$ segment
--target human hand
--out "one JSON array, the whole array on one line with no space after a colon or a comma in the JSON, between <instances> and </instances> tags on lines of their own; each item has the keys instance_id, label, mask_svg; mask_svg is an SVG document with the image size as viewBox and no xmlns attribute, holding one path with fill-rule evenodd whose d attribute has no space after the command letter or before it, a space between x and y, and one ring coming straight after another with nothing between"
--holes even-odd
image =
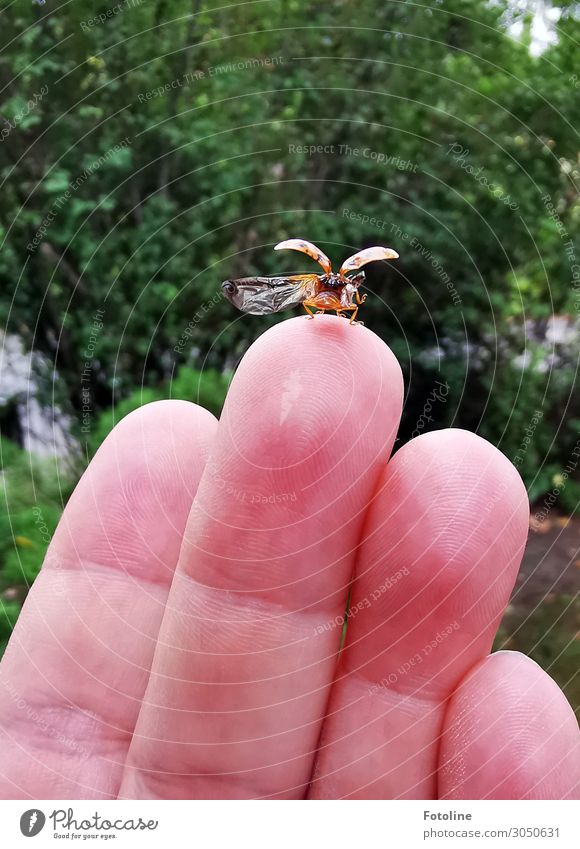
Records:
<instances>
[{"instance_id":1,"label":"human hand","mask_svg":"<svg viewBox=\"0 0 580 849\"><path fill-rule=\"evenodd\" d=\"M0 669L0 795L4 798L471 798L577 798L580 781L578 725L558 686L531 660L514 652L488 653L515 580L529 527L526 490L513 466L490 443L462 430L442 430L414 439L389 459L401 413L403 389L400 367L386 345L370 331L324 315L311 322L297 317L266 332L245 356L233 381L219 426L210 414L189 402L169 401L145 406L122 421L103 444L68 503L41 572L29 594ZM349 621L345 645L338 657L349 587Z\"/></svg>"}]
</instances>

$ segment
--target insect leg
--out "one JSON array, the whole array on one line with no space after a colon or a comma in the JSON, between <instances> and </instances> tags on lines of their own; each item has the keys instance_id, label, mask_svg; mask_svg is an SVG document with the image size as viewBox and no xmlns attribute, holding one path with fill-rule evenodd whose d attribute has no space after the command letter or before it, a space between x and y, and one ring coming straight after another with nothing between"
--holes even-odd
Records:
<instances>
[{"instance_id":1,"label":"insect leg","mask_svg":"<svg viewBox=\"0 0 580 849\"><path fill-rule=\"evenodd\" d=\"M364 322L360 321L356 321L356 318L359 310L359 306L356 306L350 318L350 320L349 324L357 324L363 326L364 326Z\"/></svg>"},{"instance_id":2,"label":"insect leg","mask_svg":"<svg viewBox=\"0 0 580 849\"><path fill-rule=\"evenodd\" d=\"M364 322L360 321L355 321L359 308L358 306L354 307L345 307L340 309L336 311L337 317L342 317L349 318L345 315L343 316L343 313L353 310L352 314L350 317L349 325L355 323L355 324L364 325Z\"/></svg>"},{"instance_id":3,"label":"insect leg","mask_svg":"<svg viewBox=\"0 0 580 849\"><path fill-rule=\"evenodd\" d=\"M311 311L307 305L306 302L303 302L303 306L306 311L308 314L308 318L312 319L314 318L314 314Z\"/></svg>"}]
</instances>

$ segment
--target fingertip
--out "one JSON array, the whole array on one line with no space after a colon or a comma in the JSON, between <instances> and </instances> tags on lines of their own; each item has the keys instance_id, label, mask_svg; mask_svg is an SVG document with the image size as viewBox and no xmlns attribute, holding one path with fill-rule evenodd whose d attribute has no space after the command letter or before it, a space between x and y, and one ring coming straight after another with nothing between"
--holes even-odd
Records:
<instances>
[{"instance_id":1,"label":"fingertip","mask_svg":"<svg viewBox=\"0 0 580 849\"><path fill-rule=\"evenodd\" d=\"M337 356L345 352L354 358L353 363L363 368L374 360L378 356L387 367L392 391L398 393L402 400L403 386L403 376L399 362L390 348L380 337L371 330L360 324L350 324L347 319L325 314L310 319L306 316L295 317L279 323L265 331L250 347L244 359L274 355L279 363L279 357L290 357L301 351L312 351L313 355L325 349L329 353L334 350ZM321 376L335 365L331 358L318 361Z\"/></svg>"},{"instance_id":2,"label":"fingertip","mask_svg":"<svg viewBox=\"0 0 580 849\"><path fill-rule=\"evenodd\" d=\"M491 442L478 434L462 428L448 428L427 434L420 438L427 440L433 439L446 448L449 453L463 456L470 454L478 458L480 462L494 468L498 476L506 477L513 486L519 488L519 494L526 497L527 493L522 478L513 463Z\"/></svg>"},{"instance_id":3,"label":"fingertip","mask_svg":"<svg viewBox=\"0 0 580 849\"><path fill-rule=\"evenodd\" d=\"M392 352L378 336L361 326L351 324L345 319L327 315L318 315L313 319L298 317L279 323L262 334L247 351L239 366L230 388L222 417L223 429L231 433L238 457L250 458L256 464L256 452L263 458L259 465L270 468L279 464L289 467L311 458L323 447L336 455L351 452L353 442L372 441L380 446L380 460L384 463L388 457L399 424L402 407L403 381L400 366Z\"/></svg>"},{"instance_id":4,"label":"fingertip","mask_svg":"<svg viewBox=\"0 0 580 849\"><path fill-rule=\"evenodd\" d=\"M466 492L466 498L476 486L481 508L492 516L502 514L509 517L510 525L519 537L527 537L529 522L529 500L525 485L517 469L501 451L485 438L464 429L446 428L417 436L399 449L392 459L393 470L407 469L411 464L418 474L422 471L437 477L455 477L458 486ZM481 498L483 487L485 498Z\"/></svg>"},{"instance_id":5,"label":"fingertip","mask_svg":"<svg viewBox=\"0 0 580 849\"><path fill-rule=\"evenodd\" d=\"M580 768L579 764L580 738L576 717L562 690L550 676L532 659L518 652L503 651L487 656L463 679L450 700L443 727L440 768L440 798L547 799L576 798L580 787Z\"/></svg>"},{"instance_id":6,"label":"fingertip","mask_svg":"<svg viewBox=\"0 0 580 849\"><path fill-rule=\"evenodd\" d=\"M361 549L359 572L359 593L372 594L374 587L381 584L388 564L388 575L405 575L373 607L375 617L388 623L369 635L367 654L377 650L380 632L382 641L391 640L397 647L390 657L395 667L394 653L402 666L408 659L410 641L420 654L442 630L446 636L437 652L429 652L429 679L421 683L432 695L448 694L471 666L489 653L498 625L514 585L528 534L528 500L518 475L504 456L486 441L466 431L450 429L419 436L400 449L389 462L367 518L364 543ZM371 674L380 681L383 663L381 651L371 663ZM398 677L397 686L407 689L414 687L413 674ZM366 631L362 616L351 628L351 634ZM397 633L406 633L406 644L397 642Z\"/></svg>"},{"instance_id":7,"label":"fingertip","mask_svg":"<svg viewBox=\"0 0 580 849\"><path fill-rule=\"evenodd\" d=\"M528 706L531 713L537 717L539 707L545 707L547 700L560 711L562 718L568 716L567 722L572 721L572 727L578 735L578 726L574 712L563 690L549 674L537 661L521 652L510 650L500 650L491 654L480 664L481 674L485 673L491 675L504 686L509 686L513 691L514 696L521 697L521 688L525 685L526 695L524 701Z\"/></svg>"},{"instance_id":8,"label":"fingertip","mask_svg":"<svg viewBox=\"0 0 580 849\"><path fill-rule=\"evenodd\" d=\"M136 433L166 433L168 428L181 430L195 427L202 434L213 429L217 424L217 419L211 412L199 405L190 401L178 399L163 399L144 404L121 418L114 426L103 442L103 446L109 439L129 438Z\"/></svg>"},{"instance_id":9,"label":"fingertip","mask_svg":"<svg viewBox=\"0 0 580 849\"><path fill-rule=\"evenodd\" d=\"M114 566L153 580L170 581L186 520L215 435L217 421L211 413L194 403L176 400L163 400L143 405L120 420L105 439L78 483L67 505L48 552L45 567L63 563L75 568L84 561Z\"/></svg>"}]
</instances>

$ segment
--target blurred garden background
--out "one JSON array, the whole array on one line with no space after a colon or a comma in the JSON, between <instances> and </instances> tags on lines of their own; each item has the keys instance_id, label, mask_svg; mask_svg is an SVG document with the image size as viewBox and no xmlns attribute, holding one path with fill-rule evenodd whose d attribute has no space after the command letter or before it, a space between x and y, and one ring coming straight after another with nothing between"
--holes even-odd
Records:
<instances>
[{"instance_id":1,"label":"blurred garden background","mask_svg":"<svg viewBox=\"0 0 580 849\"><path fill-rule=\"evenodd\" d=\"M184 0L112 0L63 2L18 0L1 4L0 245L0 652L5 645L71 490L100 442L123 414L155 398L174 397L195 400L218 414L236 363L259 333L288 314L269 317L241 316L221 297L220 282L227 277L312 269L309 258L271 252L274 243L297 236L315 242L336 262L373 243L395 247L401 260L368 266L364 322L393 348L403 367L407 396L398 446L420 432L453 425L475 431L494 443L519 469L532 500L530 540L523 568L495 645L529 653L560 683L577 712L580 708L580 519L580 394L577 381L580 304L580 239L579 235L580 9L579 4L458 0L422 3L361 0L253 0L238 4Z\"/></svg>"}]
</instances>

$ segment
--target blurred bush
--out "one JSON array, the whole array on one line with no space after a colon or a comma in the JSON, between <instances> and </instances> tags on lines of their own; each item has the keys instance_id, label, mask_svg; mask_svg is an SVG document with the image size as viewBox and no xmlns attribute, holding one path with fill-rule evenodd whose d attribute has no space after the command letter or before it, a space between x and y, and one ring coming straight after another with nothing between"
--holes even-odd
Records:
<instances>
[{"instance_id":1,"label":"blurred bush","mask_svg":"<svg viewBox=\"0 0 580 849\"><path fill-rule=\"evenodd\" d=\"M0 438L0 487L1 491L0 516L0 653L9 635L22 602L40 568L63 508L82 470L82 457L92 456L117 422L130 412L149 402L170 398L193 400L219 417L229 382L228 377L211 370L200 372L184 366L178 372L174 380L166 382L156 389L148 388L134 391L114 407L101 413L96 420L88 441L73 464L38 458L19 448L9 440Z\"/></svg>"},{"instance_id":2,"label":"blurred bush","mask_svg":"<svg viewBox=\"0 0 580 849\"><path fill-rule=\"evenodd\" d=\"M196 403L213 413L216 417L220 415L229 384L229 377L211 369L201 372L193 368L184 366L180 368L173 380L164 382L156 388L146 387L134 391L120 401L112 408L101 413L91 431L88 442L89 454L92 456L115 425L127 414L147 403L171 398L188 400Z\"/></svg>"},{"instance_id":3,"label":"blurred bush","mask_svg":"<svg viewBox=\"0 0 580 849\"><path fill-rule=\"evenodd\" d=\"M494 645L495 650L506 650L520 651L532 658L553 677L563 690L576 712L580 715L580 676L578 672L580 664L580 599L566 594L557 596L552 595L542 599L530 610L517 609L513 611L508 610L498 632Z\"/></svg>"},{"instance_id":4,"label":"blurred bush","mask_svg":"<svg viewBox=\"0 0 580 849\"><path fill-rule=\"evenodd\" d=\"M37 574L60 516L63 500L67 498L70 491L69 487L62 489L62 480L57 474L53 462L39 459L20 449L11 442L0 437L0 638L0 652L8 637L27 591Z\"/></svg>"},{"instance_id":5,"label":"blurred bush","mask_svg":"<svg viewBox=\"0 0 580 849\"><path fill-rule=\"evenodd\" d=\"M320 245L336 263L359 248L384 243L400 251L399 262L369 266L364 321L392 347L401 362L408 391L398 447L415 432L436 384L450 387L433 411L429 429L454 425L482 433L517 465L534 501L557 491L557 508L574 512L580 497L578 468L571 467L579 436L580 402L577 391L580 283L573 270L580 260L577 47L580 21L569 1L551 4L560 15L553 41L540 56L530 48L533 14L514 3L458 0L429 4L294 0L228 5L211 0L192 9L190 0L151 0L95 25L95 3L78 0L65 7L20 3L4 15L0 40L4 122L0 134L0 327L35 353L37 395L73 419L85 462L122 415L148 401L166 397L188 398L219 412L231 371L254 337L285 316L241 317L220 297L219 282L227 277L311 269L308 258L274 254L270 248L281 239L300 235ZM33 459L3 439L0 523L0 589L8 631L26 588L36 573L70 486L50 464ZM568 328L562 338L555 333L555 320Z\"/></svg>"}]
</instances>

